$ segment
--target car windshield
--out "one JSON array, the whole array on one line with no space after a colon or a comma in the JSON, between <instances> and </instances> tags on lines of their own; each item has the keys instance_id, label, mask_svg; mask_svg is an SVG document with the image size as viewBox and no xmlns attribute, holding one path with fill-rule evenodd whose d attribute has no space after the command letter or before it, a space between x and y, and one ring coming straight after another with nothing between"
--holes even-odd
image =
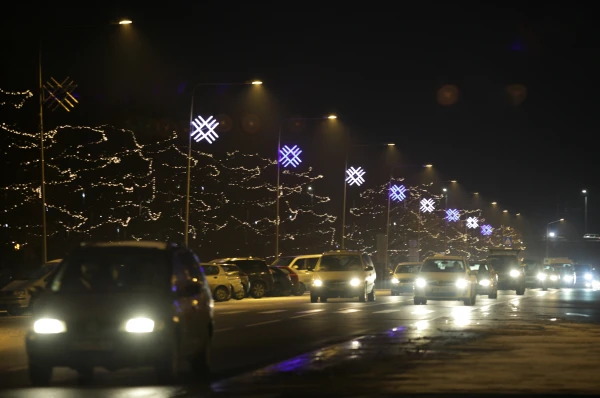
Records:
<instances>
[{"instance_id":1,"label":"car windshield","mask_svg":"<svg viewBox=\"0 0 600 398\"><path fill-rule=\"evenodd\" d=\"M362 268L362 264L361 259L359 255L326 255L321 258L320 265L320 271L360 271Z\"/></svg>"},{"instance_id":2,"label":"car windshield","mask_svg":"<svg viewBox=\"0 0 600 398\"><path fill-rule=\"evenodd\" d=\"M67 259L52 282L51 290L55 292L94 293L155 289L168 290L170 286L171 271L166 251L152 249L130 248L119 247L117 248L89 248L76 253Z\"/></svg>"},{"instance_id":3,"label":"car windshield","mask_svg":"<svg viewBox=\"0 0 600 398\"><path fill-rule=\"evenodd\" d=\"M395 273L402 273L406 274L411 273L418 273L421 266L420 264L417 264L413 265L398 265L396 268Z\"/></svg>"},{"instance_id":4,"label":"car windshield","mask_svg":"<svg viewBox=\"0 0 600 398\"><path fill-rule=\"evenodd\" d=\"M488 261L492 267L494 269L499 272L509 271L510 269L519 265L518 259L514 256L510 256L506 255L506 256L499 255L497 256L489 256Z\"/></svg>"},{"instance_id":5,"label":"car windshield","mask_svg":"<svg viewBox=\"0 0 600 398\"><path fill-rule=\"evenodd\" d=\"M59 265L57 264L53 264L51 265L45 265L40 268L35 270L27 275L15 278L17 280L38 280L42 278L46 275L53 271Z\"/></svg>"},{"instance_id":6,"label":"car windshield","mask_svg":"<svg viewBox=\"0 0 600 398\"><path fill-rule=\"evenodd\" d=\"M465 266L462 260L438 260L430 259L425 261L425 262L421 268L421 272L457 272L455 273L465 272Z\"/></svg>"},{"instance_id":7,"label":"car windshield","mask_svg":"<svg viewBox=\"0 0 600 398\"><path fill-rule=\"evenodd\" d=\"M470 265L470 269L473 271L477 271L481 273L490 271L489 270L487 264L483 263L475 263Z\"/></svg>"},{"instance_id":8,"label":"car windshield","mask_svg":"<svg viewBox=\"0 0 600 398\"><path fill-rule=\"evenodd\" d=\"M286 274L290 274L291 273L288 269L284 268L275 268L278 270Z\"/></svg>"},{"instance_id":9,"label":"car windshield","mask_svg":"<svg viewBox=\"0 0 600 398\"><path fill-rule=\"evenodd\" d=\"M291 264L295 257L291 256L292 257L280 257L276 260L274 261L272 265L275 266L288 266Z\"/></svg>"}]
</instances>

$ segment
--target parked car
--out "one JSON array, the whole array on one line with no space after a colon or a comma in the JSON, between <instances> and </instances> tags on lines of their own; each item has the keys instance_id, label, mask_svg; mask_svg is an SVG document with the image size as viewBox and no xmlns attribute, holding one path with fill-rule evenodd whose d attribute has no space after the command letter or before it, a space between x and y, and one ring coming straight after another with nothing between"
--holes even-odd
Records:
<instances>
[{"instance_id":1,"label":"parked car","mask_svg":"<svg viewBox=\"0 0 600 398\"><path fill-rule=\"evenodd\" d=\"M214 299L214 300L219 302L226 301L233 297L239 300L245 297L245 291L238 273L236 272L228 272L225 266L214 264L203 263L202 267Z\"/></svg>"},{"instance_id":2,"label":"parked car","mask_svg":"<svg viewBox=\"0 0 600 398\"><path fill-rule=\"evenodd\" d=\"M375 286L376 273L370 255L356 251L337 250L324 253L319 260L313 271L313 278L310 291L311 302L315 303L319 300L324 303L330 298L343 297L345 298L358 297L360 302L371 301L375 301L376 297Z\"/></svg>"},{"instance_id":3,"label":"parked car","mask_svg":"<svg viewBox=\"0 0 600 398\"><path fill-rule=\"evenodd\" d=\"M472 306L476 303L477 289L477 278L475 274L470 271L467 261L464 257L443 255L426 258L419 272L415 281L415 290L414 305L426 304L428 300L459 301L463 301L465 305Z\"/></svg>"},{"instance_id":4,"label":"parked car","mask_svg":"<svg viewBox=\"0 0 600 398\"><path fill-rule=\"evenodd\" d=\"M58 259L46 263L41 267L26 275L21 277L16 277L9 283L0 290L0 310L5 310L11 315L22 315L30 309L33 303L31 300L36 298L39 291L45 289L54 272L62 260Z\"/></svg>"},{"instance_id":5,"label":"parked car","mask_svg":"<svg viewBox=\"0 0 600 398\"><path fill-rule=\"evenodd\" d=\"M308 255L304 255L280 257L275 260L272 265L275 266L285 266L290 268L298 274L299 283L304 286L304 290L310 290L312 279L312 272L322 255L323 254L310 254Z\"/></svg>"},{"instance_id":6,"label":"parked car","mask_svg":"<svg viewBox=\"0 0 600 398\"><path fill-rule=\"evenodd\" d=\"M396 296L402 293L413 293L413 288L414 282L416 275L419 271L422 264L421 262L405 262L397 265L392 275L391 282L391 295Z\"/></svg>"},{"instance_id":7,"label":"parked car","mask_svg":"<svg viewBox=\"0 0 600 398\"><path fill-rule=\"evenodd\" d=\"M289 267L283 266L275 266L279 269L289 275L290 279L292 283L292 294L299 296L303 295L305 293L306 289L304 284L300 282L299 275L294 270Z\"/></svg>"},{"instance_id":8,"label":"parked car","mask_svg":"<svg viewBox=\"0 0 600 398\"><path fill-rule=\"evenodd\" d=\"M261 298L273 291L274 283L274 279L271 270L264 259L249 257L244 258L228 258L216 259L209 262L212 264L233 264L239 267L244 273L248 275L250 285L248 292L253 298Z\"/></svg>"},{"instance_id":9,"label":"parked car","mask_svg":"<svg viewBox=\"0 0 600 398\"><path fill-rule=\"evenodd\" d=\"M470 264L471 273L475 274L477 278L477 295L487 295L491 299L497 299L498 295L498 276L494 269L485 261L472 261Z\"/></svg>"},{"instance_id":10,"label":"parked car","mask_svg":"<svg viewBox=\"0 0 600 398\"><path fill-rule=\"evenodd\" d=\"M272 272L274 280L274 287L272 295L277 296L288 296L292 294L293 284L289 273L284 272L283 270L277 267L271 266L270 268Z\"/></svg>"},{"instance_id":11,"label":"parked car","mask_svg":"<svg viewBox=\"0 0 600 398\"><path fill-rule=\"evenodd\" d=\"M48 288L40 297L33 308L32 328L25 338L31 383L35 386L45 386L51 382L53 367L71 367L77 371L80 381L88 383L93 379L94 367L103 367L109 370L141 366L154 366L161 381L173 381L186 361L196 379L207 379L209 372L209 348L213 333L213 299L198 259L192 251L178 245L152 241L125 242L84 244L70 253L60 265Z\"/></svg>"}]
</instances>

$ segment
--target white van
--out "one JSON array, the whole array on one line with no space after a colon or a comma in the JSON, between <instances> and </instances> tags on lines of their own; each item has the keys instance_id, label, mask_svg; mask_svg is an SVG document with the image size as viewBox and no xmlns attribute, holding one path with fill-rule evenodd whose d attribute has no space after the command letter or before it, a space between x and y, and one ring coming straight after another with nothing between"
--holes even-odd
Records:
<instances>
[{"instance_id":1,"label":"white van","mask_svg":"<svg viewBox=\"0 0 600 398\"><path fill-rule=\"evenodd\" d=\"M45 263L41 268L37 269L25 277L18 277L14 279L0 291L0 310L5 310L11 315L15 316L22 315L29 309L31 300L31 290L35 288L45 289L54 272L62 260L62 258Z\"/></svg>"},{"instance_id":2,"label":"white van","mask_svg":"<svg viewBox=\"0 0 600 398\"><path fill-rule=\"evenodd\" d=\"M299 282L305 288L302 290L310 290L310 286L312 281L312 277L313 271L322 255L323 254L312 254L308 255L304 255L280 257L275 260L272 266L282 266L291 268L298 276Z\"/></svg>"}]
</instances>

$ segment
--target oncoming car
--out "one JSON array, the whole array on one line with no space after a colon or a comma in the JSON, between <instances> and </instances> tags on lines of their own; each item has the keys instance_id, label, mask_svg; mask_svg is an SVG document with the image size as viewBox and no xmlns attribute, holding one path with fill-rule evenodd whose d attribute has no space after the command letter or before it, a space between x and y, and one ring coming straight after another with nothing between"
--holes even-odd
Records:
<instances>
[{"instance_id":1,"label":"oncoming car","mask_svg":"<svg viewBox=\"0 0 600 398\"><path fill-rule=\"evenodd\" d=\"M418 262L411 263L401 263L397 265L392 276L391 295L396 296L402 293L413 293L413 288L414 280L417 273L418 273L422 263Z\"/></svg>"},{"instance_id":2,"label":"oncoming car","mask_svg":"<svg viewBox=\"0 0 600 398\"><path fill-rule=\"evenodd\" d=\"M323 254L313 271L313 278L310 290L311 302L315 303L319 300L326 303L328 298L334 298L341 297L345 298L358 297L360 302L371 301L375 301L375 285L376 273L370 255L355 251L332 251Z\"/></svg>"},{"instance_id":3,"label":"oncoming car","mask_svg":"<svg viewBox=\"0 0 600 398\"><path fill-rule=\"evenodd\" d=\"M426 304L428 300L463 301L465 305L471 306L475 304L477 293L477 277L470 271L465 258L457 256L434 256L426 259L423 264L415 280L415 288L414 305Z\"/></svg>"},{"instance_id":4,"label":"oncoming car","mask_svg":"<svg viewBox=\"0 0 600 398\"><path fill-rule=\"evenodd\" d=\"M49 290L41 294L33 307L32 326L25 339L31 383L36 386L49 385L54 367L69 367L77 370L80 381L88 383L93 379L94 367L103 367L109 370L132 367L151 366L156 368L158 378L165 382L174 380L184 367L190 367L195 377L202 379L209 375L209 350L213 332L213 299L196 255L188 249L166 242L127 242L86 244L76 249L63 260L50 284Z\"/></svg>"}]
</instances>

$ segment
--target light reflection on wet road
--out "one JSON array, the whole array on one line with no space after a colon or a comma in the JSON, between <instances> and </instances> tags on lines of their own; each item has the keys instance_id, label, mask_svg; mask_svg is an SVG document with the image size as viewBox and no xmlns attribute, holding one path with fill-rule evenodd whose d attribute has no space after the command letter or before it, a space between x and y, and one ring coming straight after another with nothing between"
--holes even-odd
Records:
<instances>
[{"instance_id":1,"label":"light reflection on wet road","mask_svg":"<svg viewBox=\"0 0 600 398\"><path fill-rule=\"evenodd\" d=\"M501 328L503 319L510 317L574 318L578 321L599 321L598 310L586 301L574 301L591 292L581 291L550 291L528 290L524 297L500 293L498 300L492 300L479 296L475 307L466 307L456 302L430 302L424 306L414 306L410 296L393 297L380 292L376 303L362 303L339 299L325 303L310 304L307 296L297 297L234 301L216 304L216 334L213 355L214 370L218 379L211 388L196 386L151 387L154 373L150 370L126 370L113 373L98 371L93 390L85 389L85 396L122 397L159 397L210 396L220 392L239 393L238 385L248 390L248 381L263 379L274 373L296 372L300 369L321 369L349 359L356 359L375 349L380 350L371 334L385 332L390 341L395 341L386 350L392 347L411 348L409 341L441 333L438 329L443 328L445 333L459 332L466 328L483 328L493 324ZM67 369L56 369L54 387L38 391L27 387L26 362L22 339L29 317L0 317L0 386L12 389L1 393L3 397L27 395L41 393L59 398L81 396L84 392L76 385L74 372ZM233 375L254 371L245 376L229 379Z\"/></svg>"}]
</instances>

